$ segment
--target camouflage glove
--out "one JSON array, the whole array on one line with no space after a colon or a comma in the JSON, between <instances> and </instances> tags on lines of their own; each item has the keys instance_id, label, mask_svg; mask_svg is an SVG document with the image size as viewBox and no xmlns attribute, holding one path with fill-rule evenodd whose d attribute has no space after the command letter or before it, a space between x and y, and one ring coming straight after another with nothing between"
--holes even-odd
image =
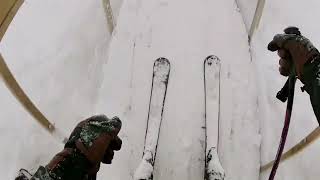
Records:
<instances>
[{"instance_id":1,"label":"camouflage glove","mask_svg":"<svg viewBox=\"0 0 320 180\"><path fill-rule=\"evenodd\" d=\"M122 142L120 138L117 135L121 128L121 123L120 119L116 117L109 119L104 115L97 115L89 118L79 123L75 128L71 134L65 146L64 150L56 155L46 167L46 169L50 175L54 179L86 179L83 177L88 177L93 176L97 173L100 167L100 163L112 164L111 163L114 155L113 150L120 150Z\"/></svg>"},{"instance_id":2,"label":"camouflage glove","mask_svg":"<svg viewBox=\"0 0 320 180\"><path fill-rule=\"evenodd\" d=\"M295 72L299 79L304 83L302 79L303 73L303 68L306 63L311 61L315 58L319 57L319 52L308 39L302 36L298 28L294 27L289 27L284 30L286 34L277 34L273 39L268 45L268 49L271 51L278 51L278 54L281 58L279 62L280 66L279 71L281 75L288 76L290 73L290 71L293 64L295 67Z\"/></svg>"}]
</instances>

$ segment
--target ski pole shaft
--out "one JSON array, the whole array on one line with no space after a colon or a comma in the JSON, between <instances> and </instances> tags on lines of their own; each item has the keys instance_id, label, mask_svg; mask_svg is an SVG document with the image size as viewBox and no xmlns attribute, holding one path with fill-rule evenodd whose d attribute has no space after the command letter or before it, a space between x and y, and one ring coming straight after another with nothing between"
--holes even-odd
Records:
<instances>
[{"instance_id":1,"label":"ski pole shaft","mask_svg":"<svg viewBox=\"0 0 320 180\"><path fill-rule=\"evenodd\" d=\"M275 160L268 180L273 180L274 178L281 159L281 157L285 144L289 128L292 111L294 96L295 87L296 77L293 75L292 75L288 78L287 83L288 81L288 99L286 112L284 126L282 132L279 146Z\"/></svg>"}]
</instances>

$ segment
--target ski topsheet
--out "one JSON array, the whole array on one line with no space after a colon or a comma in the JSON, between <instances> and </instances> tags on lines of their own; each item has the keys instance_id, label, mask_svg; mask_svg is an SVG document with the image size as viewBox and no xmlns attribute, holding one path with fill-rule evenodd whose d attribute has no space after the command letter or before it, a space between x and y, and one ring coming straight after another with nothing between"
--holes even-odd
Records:
<instances>
[{"instance_id":1,"label":"ski topsheet","mask_svg":"<svg viewBox=\"0 0 320 180\"><path fill-rule=\"evenodd\" d=\"M217 149L219 140L219 125L220 87L220 72L221 66L220 59L217 57L212 55L207 57L204 62L204 78L205 100L205 114L206 144L205 179L208 180L223 180L225 176L224 170L221 165L220 162Z\"/></svg>"},{"instance_id":2,"label":"ski topsheet","mask_svg":"<svg viewBox=\"0 0 320 180\"><path fill-rule=\"evenodd\" d=\"M158 141L160 130L161 123L163 115L163 109L164 107L167 88L169 78L170 70L170 65L169 61L165 58L160 58L155 61L153 68L153 76L149 109L147 124L147 129L145 139L145 143L143 155L142 160L134 175L134 179L139 180L149 180L153 179L153 170L155 159Z\"/></svg>"}]
</instances>

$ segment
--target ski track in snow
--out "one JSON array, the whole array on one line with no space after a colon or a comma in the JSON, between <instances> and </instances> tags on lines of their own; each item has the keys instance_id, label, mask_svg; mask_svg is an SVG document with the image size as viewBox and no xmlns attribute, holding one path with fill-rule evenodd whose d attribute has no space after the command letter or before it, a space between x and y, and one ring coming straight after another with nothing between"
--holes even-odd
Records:
<instances>
[{"instance_id":1,"label":"ski track in snow","mask_svg":"<svg viewBox=\"0 0 320 180\"><path fill-rule=\"evenodd\" d=\"M190 0L184 1L149 1L143 0L141 1L124 1L109 51L109 63L104 69L105 77L101 91L100 102L97 106L100 111L103 106L107 113L120 113L124 121L124 126L119 136L125 137L123 149L117 154L113 165L103 169L100 177L115 179L131 179L141 160L144 143L144 139L150 94L152 69L154 60L160 57L164 57L170 60L171 64L170 82L168 86L165 109L162 122L157 153L154 170L154 179L203 179L204 173L204 132L203 128L204 118L203 59L212 54L216 55L222 60L221 87L221 102L222 137L219 148L222 163L228 179L257 179L259 166L259 123L255 117L255 80L251 73L251 66L245 29L240 14L236 11L233 2L222 2L210 1L194 2ZM134 76L132 89L129 88L130 80L129 66L132 56L134 59ZM125 108L131 97L132 105L130 112ZM134 40L135 45L134 58L131 49ZM211 11L210 7L216 7L220 11ZM226 17L225 21L221 22L220 17ZM243 96L244 92L252 96ZM247 167L242 167L245 160ZM239 29L233 29L235 25Z\"/></svg>"}]
</instances>

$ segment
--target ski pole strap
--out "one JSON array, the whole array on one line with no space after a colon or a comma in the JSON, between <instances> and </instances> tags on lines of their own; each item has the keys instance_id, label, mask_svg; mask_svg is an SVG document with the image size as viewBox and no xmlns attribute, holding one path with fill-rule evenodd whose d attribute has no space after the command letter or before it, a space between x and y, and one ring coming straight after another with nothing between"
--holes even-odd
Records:
<instances>
[{"instance_id":1,"label":"ski pole strap","mask_svg":"<svg viewBox=\"0 0 320 180\"><path fill-rule=\"evenodd\" d=\"M275 176L281 157L285 144L289 128L292 111L294 96L295 87L296 79L295 75L291 75L288 79L288 99L286 112L283 130L281 135L280 142L276 157L268 180L273 180Z\"/></svg>"}]
</instances>

